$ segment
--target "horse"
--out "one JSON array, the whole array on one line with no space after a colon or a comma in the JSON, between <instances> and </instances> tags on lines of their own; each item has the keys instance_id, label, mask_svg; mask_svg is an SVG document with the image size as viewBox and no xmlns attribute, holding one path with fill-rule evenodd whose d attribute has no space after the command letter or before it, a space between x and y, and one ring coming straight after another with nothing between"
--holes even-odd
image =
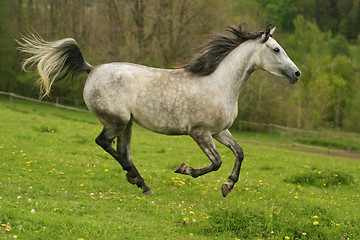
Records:
<instances>
[{"instance_id":1,"label":"horse","mask_svg":"<svg viewBox=\"0 0 360 240\"><path fill-rule=\"evenodd\" d=\"M87 107L104 126L101 132L94 141L114 158L126 172L126 179L132 184L136 184L144 194L155 194L145 182L132 161L130 146L133 122L153 132L169 135L190 135L211 162L207 167L195 169L182 162L173 172L188 175L194 178L219 169L223 162L215 146L214 139L229 148L235 156L235 163L231 174L221 188L222 195L226 197L238 180L244 156L243 150L231 134L229 130L238 114L238 100L240 92L249 77L255 70L260 69L277 76L284 77L292 84L298 81L301 73L283 49L272 36L276 27L267 26L264 31L248 31L240 25L227 27L224 32L214 36L202 46L202 50L187 63L177 69L164 69L124 62L116 62L93 66L85 60L75 40L70 38L47 42L37 34L22 35L18 41L20 52L31 55L22 62L22 69L26 71L36 65L40 77L39 81L43 96L49 95L53 83L65 78L74 78L83 72L88 74L83 91L83 97ZM116 150L111 144L117 139Z\"/></svg>"}]
</instances>

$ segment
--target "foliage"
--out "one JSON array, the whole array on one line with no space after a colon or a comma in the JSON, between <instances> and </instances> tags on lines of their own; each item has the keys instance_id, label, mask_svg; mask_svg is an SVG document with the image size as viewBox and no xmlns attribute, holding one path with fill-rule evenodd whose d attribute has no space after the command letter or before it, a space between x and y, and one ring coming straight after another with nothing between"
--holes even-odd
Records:
<instances>
[{"instance_id":1,"label":"foliage","mask_svg":"<svg viewBox=\"0 0 360 240\"><path fill-rule=\"evenodd\" d=\"M225 200L220 193L220 187L232 169L234 157L231 151L220 145L216 145L223 159L222 169L195 179L188 176L177 175L171 171L180 163L185 161L195 167L207 165L208 160L190 137L165 136L149 132L138 126L134 126L132 145L132 155L135 163L145 179L155 192L154 196L142 195L140 190L126 181L124 172L116 161L95 144L93 140L101 130L101 126L93 115L59 109L56 113L53 106L15 100L10 111L8 98L0 98L0 158L0 239L7 239L156 239L315 239L358 239L360 235L358 227L359 217L359 162L352 159L338 158L246 143L242 145L245 155L239 182ZM324 186L322 180L336 179L328 186ZM234 133L234 137L248 139L247 135ZM311 184L306 183L306 178L315 180ZM282 140L269 137L269 142Z\"/></svg>"},{"instance_id":2,"label":"foliage","mask_svg":"<svg viewBox=\"0 0 360 240\"><path fill-rule=\"evenodd\" d=\"M72 1L57 1L49 0L31 1L19 0L15 1L5 0L0 2L0 73L3 79L0 83L0 90L37 98L38 92L34 84L37 78L35 73L21 73L20 66L21 57L17 53L14 38L18 38L21 33L35 31L50 41L67 37L75 38L83 52L86 60L94 65L115 61L133 62L156 67L169 68L179 67L191 59L197 46L204 42L207 35L220 31L223 26L247 22L249 30L263 29L270 23L278 27L274 37L276 38L302 72L300 83L289 87L286 82L268 74L256 73L245 86L239 98L239 119L260 122L271 123L306 129L314 129L329 128L360 132L358 112L357 90L359 86L359 72L357 68L360 57L358 38L360 30L360 0L300 0L243 0L199 1L181 0L177 1L165 0L137 1L121 0L91 1L76 0ZM52 100L61 99L61 103L83 105L78 102L82 97L82 88L86 79L85 75L70 84L56 83L53 89Z\"/></svg>"},{"instance_id":3,"label":"foliage","mask_svg":"<svg viewBox=\"0 0 360 240\"><path fill-rule=\"evenodd\" d=\"M351 60L347 56L349 52L349 48L344 41L340 50L335 50L334 44L340 42L341 37L336 37L334 40L331 33L322 33L315 24L305 20L301 15L294 21L295 27L295 31L289 40L291 49L298 53L294 58L295 60L304 63L299 67L302 69L301 100L303 106L302 110L306 112L306 116L302 120L303 124L311 128L328 127L334 127L338 128L342 126L345 114L344 111L348 100L348 96L352 95L355 73ZM302 35L302 40L300 44L296 44L292 39L300 38Z\"/></svg>"}]
</instances>

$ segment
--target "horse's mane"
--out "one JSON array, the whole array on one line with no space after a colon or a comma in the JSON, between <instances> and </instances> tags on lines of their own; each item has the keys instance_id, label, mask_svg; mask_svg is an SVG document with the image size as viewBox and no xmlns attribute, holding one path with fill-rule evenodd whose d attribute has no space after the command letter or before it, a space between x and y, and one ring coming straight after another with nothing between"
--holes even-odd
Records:
<instances>
[{"instance_id":1,"label":"horse's mane","mask_svg":"<svg viewBox=\"0 0 360 240\"><path fill-rule=\"evenodd\" d=\"M215 71L222 60L233 50L241 44L246 41L252 39L256 39L260 37L265 33L266 34L263 42L266 42L270 36L271 25L267 25L266 31L261 31L251 32L246 30L242 30L242 27L246 24L240 24L238 27L232 26L227 27L225 33L216 35L209 41L202 45L202 50L188 63L183 66L183 68L190 72L200 75L204 76L209 75ZM231 34L224 34L229 33Z\"/></svg>"}]
</instances>

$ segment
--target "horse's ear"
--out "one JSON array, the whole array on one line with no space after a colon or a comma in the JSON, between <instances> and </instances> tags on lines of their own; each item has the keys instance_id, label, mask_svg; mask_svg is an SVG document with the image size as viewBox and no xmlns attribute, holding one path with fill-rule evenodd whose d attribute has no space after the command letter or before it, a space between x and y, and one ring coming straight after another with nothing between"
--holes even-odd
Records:
<instances>
[{"instance_id":1,"label":"horse's ear","mask_svg":"<svg viewBox=\"0 0 360 240\"><path fill-rule=\"evenodd\" d=\"M270 30L270 36L272 36L275 30L276 30L276 26L274 27Z\"/></svg>"},{"instance_id":2,"label":"horse's ear","mask_svg":"<svg viewBox=\"0 0 360 240\"><path fill-rule=\"evenodd\" d=\"M269 38L270 37L271 37L276 28L277 27L271 28L271 24L270 23L267 27L265 32L263 33L261 39L262 37L262 43L265 43Z\"/></svg>"}]
</instances>

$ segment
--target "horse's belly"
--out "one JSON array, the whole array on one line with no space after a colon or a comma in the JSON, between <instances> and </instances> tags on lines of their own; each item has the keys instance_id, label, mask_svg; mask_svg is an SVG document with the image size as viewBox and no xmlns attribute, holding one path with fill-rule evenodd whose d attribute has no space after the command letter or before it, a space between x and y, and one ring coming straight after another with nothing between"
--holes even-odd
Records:
<instances>
[{"instance_id":1,"label":"horse's belly","mask_svg":"<svg viewBox=\"0 0 360 240\"><path fill-rule=\"evenodd\" d=\"M152 112L148 110L143 112L133 113L133 118L136 123L145 128L151 131L158 133L172 135L183 135L188 133L188 120L186 116L181 117L177 117L177 116L173 114L169 114L165 111Z\"/></svg>"}]
</instances>

